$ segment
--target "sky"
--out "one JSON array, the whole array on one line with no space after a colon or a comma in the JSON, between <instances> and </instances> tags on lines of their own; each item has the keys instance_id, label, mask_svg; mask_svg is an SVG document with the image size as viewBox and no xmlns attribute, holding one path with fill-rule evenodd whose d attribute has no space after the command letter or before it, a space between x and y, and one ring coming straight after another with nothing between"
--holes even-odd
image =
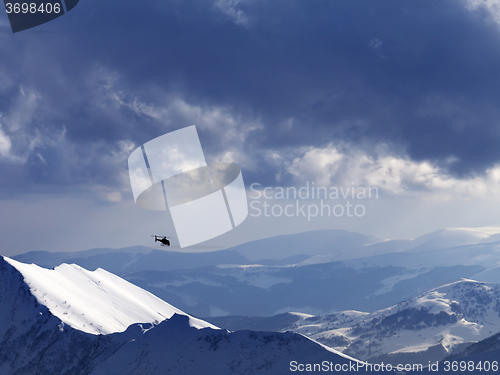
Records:
<instances>
[{"instance_id":1,"label":"sky","mask_svg":"<svg viewBox=\"0 0 500 375\"><path fill-rule=\"evenodd\" d=\"M361 190L376 187L378 197L350 199L350 204L363 206L364 215L303 216L296 208L292 217L259 214L252 207L245 222L229 233L208 242L198 249L221 248L263 237L321 229L345 229L387 238L411 238L446 227L500 225L500 193L500 0L389 1L261 0L152 0L145 2L126 0L83 0L68 14L39 27L13 34L5 13L0 14L0 254L11 255L34 250L66 251L151 244L149 234L176 235L169 212L142 211L134 205L127 169L127 156L142 144L165 133L195 124L208 162L234 162L242 168L249 204L258 200L253 207L305 204L320 207L319 199L253 198L266 187L274 195L279 188L312 186ZM348 198L326 199L325 204L346 206Z\"/></svg>"}]
</instances>

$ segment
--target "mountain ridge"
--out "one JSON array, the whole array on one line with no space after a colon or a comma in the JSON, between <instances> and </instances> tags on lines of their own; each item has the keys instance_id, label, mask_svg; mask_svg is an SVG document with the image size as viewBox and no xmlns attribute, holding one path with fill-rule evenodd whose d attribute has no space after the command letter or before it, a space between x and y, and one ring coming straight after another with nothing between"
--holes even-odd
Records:
<instances>
[{"instance_id":1,"label":"mountain ridge","mask_svg":"<svg viewBox=\"0 0 500 375\"><path fill-rule=\"evenodd\" d=\"M160 322L130 324L123 332L93 334L82 330L82 326L66 324L46 306L47 300L35 294L43 281L33 278L33 265L21 265L17 262L0 257L0 373L12 375L75 375L104 374L108 375L141 374L162 375L168 372L190 374L242 374L252 373L278 375L288 372L290 361L295 360L304 363L327 360L334 364L351 362L356 360L319 344L297 333L258 332L247 331L233 332L219 329L206 322L201 326L199 320L176 310L170 317ZM123 289L127 282L120 283L108 277L106 283L113 280L115 287L106 289L110 293L121 295L116 289ZM79 271L76 265L63 268L74 276ZM36 273L38 278L45 276L54 269ZM45 297L55 293L45 290ZM103 305L97 304L91 307L96 310ZM58 290L61 285L49 284ZM103 308L103 313L110 313L108 309ZM86 270L85 275L94 274ZM68 278L60 281L71 282Z\"/></svg>"},{"instance_id":2,"label":"mountain ridge","mask_svg":"<svg viewBox=\"0 0 500 375\"><path fill-rule=\"evenodd\" d=\"M186 314L150 293L104 270L100 269L90 272L77 265L62 264L51 271L33 264L29 265L2 256L2 261L8 263L22 275L24 284L29 287L29 291L37 300L41 304L47 307L51 313L58 318L65 324L82 331L93 334L123 332L130 325L136 323L149 323L158 322L170 317L175 313ZM193 325L201 327L209 326L204 322L190 316Z\"/></svg>"}]
</instances>

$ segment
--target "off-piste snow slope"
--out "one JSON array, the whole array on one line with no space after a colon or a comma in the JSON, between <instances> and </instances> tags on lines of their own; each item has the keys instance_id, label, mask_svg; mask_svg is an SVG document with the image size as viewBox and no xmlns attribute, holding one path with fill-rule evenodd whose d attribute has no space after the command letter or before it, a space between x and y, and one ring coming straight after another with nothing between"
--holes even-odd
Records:
<instances>
[{"instance_id":1,"label":"off-piste snow slope","mask_svg":"<svg viewBox=\"0 0 500 375\"><path fill-rule=\"evenodd\" d=\"M346 311L317 317L307 316L293 323L294 327L286 328L306 335L354 357L376 363L426 363L430 360L441 360L453 353L458 353L466 346L489 337L500 331L500 285L464 279L432 289L416 297L385 309L368 314L354 311Z\"/></svg>"},{"instance_id":2,"label":"off-piste snow slope","mask_svg":"<svg viewBox=\"0 0 500 375\"><path fill-rule=\"evenodd\" d=\"M53 314L65 324L81 331L93 334L107 334L124 331L133 323L158 323L169 318L174 314L186 315L185 313L146 291L130 283L119 277L100 268L94 271L88 271L75 264L63 264L52 270L46 269L33 264L28 265L8 258L3 259L22 274L25 283L29 286L31 294ZM189 323L196 328L215 327L209 323L189 316Z\"/></svg>"},{"instance_id":3,"label":"off-piste snow slope","mask_svg":"<svg viewBox=\"0 0 500 375\"><path fill-rule=\"evenodd\" d=\"M170 374L287 374L294 365L298 369L302 365L355 365L363 373L365 369L356 360L319 344L301 335L294 333L257 332L249 331L229 332L190 316L147 292L110 273L100 269L90 272L76 265L63 265L50 270L0 257L0 374L11 375L59 375Z\"/></svg>"}]
</instances>

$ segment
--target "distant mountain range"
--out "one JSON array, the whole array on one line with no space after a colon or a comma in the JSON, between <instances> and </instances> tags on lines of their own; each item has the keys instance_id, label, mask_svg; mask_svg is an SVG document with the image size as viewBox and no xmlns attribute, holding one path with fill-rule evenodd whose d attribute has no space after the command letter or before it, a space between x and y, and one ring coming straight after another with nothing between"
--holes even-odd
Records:
<instances>
[{"instance_id":1,"label":"distant mountain range","mask_svg":"<svg viewBox=\"0 0 500 375\"><path fill-rule=\"evenodd\" d=\"M498 245L500 241L500 227L485 227L481 228L448 228L424 235L413 240L385 240L372 236L341 230L323 230L271 237L242 244L229 249L210 252L193 253L173 251L162 248L157 250L147 247L139 246L117 249L105 248L74 252L64 252L54 253L43 251L34 251L14 256L13 259L26 263L34 263L50 269L64 263L74 263L89 269L103 268L111 272L124 275L148 270L167 271L231 264L236 265L252 265L256 264L269 266L304 265L323 263L354 261L354 264L360 264L359 260L374 265L383 264L419 267L421 264L399 264L406 261L406 254L412 254L412 260L420 261L425 258L425 266L449 266L442 258L450 254L450 249L456 249L452 252L460 256L456 259L446 259L454 264L479 264L491 268L491 256L497 263L500 259ZM473 251L487 249L486 253L490 253L490 258L484 259L474 256ZM428 260L430 251L434 256Z\"/></svg>"},{"instance_id":2,"label":"distant mountain range","mask_svg":"<svg viewBox=\"0 0 500 375\"><path fill-rule=\"evenodd\" d=\"M79 264L88 269L103 268L116 274L191 313L200 316L242 315L251 316L268 316L287 311L298 311L316 315L351 309L372 312L408 299L428 289L465 278L500 282L500 249L497 240L500 229L496 227L452 229L438 231L412 240L382 241L374 237L343 231L317 231L253 241L227 250L203 253L185 253L140 247L121 249L98 249L74 253L56 253L34 252L18 255L14 259L47 267L55 267L63 262Z\"/></svg>"},{"instance_id":3,"label":"distant mountain range","mask_svg":"<svg viewBox=\"0 0 500 375\"><path fill-rule=\"evenodd\" d=\"M59 252L54 253L42 251L36 251L20 254L11 258L24 263L33 263L45 268L54 268L63 263L72 264L77 264L87 269L93 270L100 268L116 274L123 275L147 270L162 271L189 269L226 264L247 264L248 260L240 253L228 250L202 253L187 253L165 250L156 250L142 246L137 246L128 248L114 249L106 248L75 252Z\"/></svg>"},{"instance_id":4,"label":"distant mountain range","mask_svg":"<svg viewBox=\"0 0 500 375\"><path fill-rule=\"evenodd\" d=\"M89 269L102 268L117 274L128 274L136 272L153 270L158 271L166 271L197 268L225 264L245 265L250 264L261 264L274 266L295 264L317 255L336 254L345 254L344 257L351 258L354 254L367 253L372 256L373 251L364 249L366 245L382 241L379 238L341 230L323 230L273 237L249 242L229 249L209 252L194 253L171 251L166 248L156 250L144 246L140 246L118 249L105 248L74 252L64 252L54 253L43 251L34 251L18 255L11 258L26 263L34 263L47 268L52 268L64 263L74 263Z\"/></svg>"}]
</instances>

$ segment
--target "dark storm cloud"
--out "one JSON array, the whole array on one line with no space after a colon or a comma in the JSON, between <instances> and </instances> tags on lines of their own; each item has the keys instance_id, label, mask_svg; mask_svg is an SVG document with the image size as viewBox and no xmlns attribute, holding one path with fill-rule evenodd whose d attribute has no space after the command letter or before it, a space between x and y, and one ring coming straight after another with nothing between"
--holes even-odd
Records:
<instances>
[{"instance_id":1,"label":"dark storm cloud","mask_svg":"<svg viewBox=\"0 0 500 375\"><path fill-rule=\"evenodd\" d=\"M255 159L257 166L250 176L254 179L271 179L279 168L267 165L264 150L283 150L301 146L322 146L340 140L369 150L372 144L385 143L417 160L432 160L458 175L479 173L499 160L500 76L500 34L495 24L485 22L487 15L481 11L469 11L462 1L310 1L306 0L184 1L109 1L85 0L70 13L50 23L16 35L0 33L0 106L2 130L12 143L9 153L2 154L2 184L8 186L68 185L85 183L117 186L121 182L126 164L127 141L139 144L164 133L190 124L190 118L179 114L166 117L152 115L144 106L157 111L176 98L203 108L226 107L237 118L258 119L263 129L250 132L240 151ZM198 123L207 153L221 152L220 138L227 129L207 128Z\"/></svg>"}]
</instances>

